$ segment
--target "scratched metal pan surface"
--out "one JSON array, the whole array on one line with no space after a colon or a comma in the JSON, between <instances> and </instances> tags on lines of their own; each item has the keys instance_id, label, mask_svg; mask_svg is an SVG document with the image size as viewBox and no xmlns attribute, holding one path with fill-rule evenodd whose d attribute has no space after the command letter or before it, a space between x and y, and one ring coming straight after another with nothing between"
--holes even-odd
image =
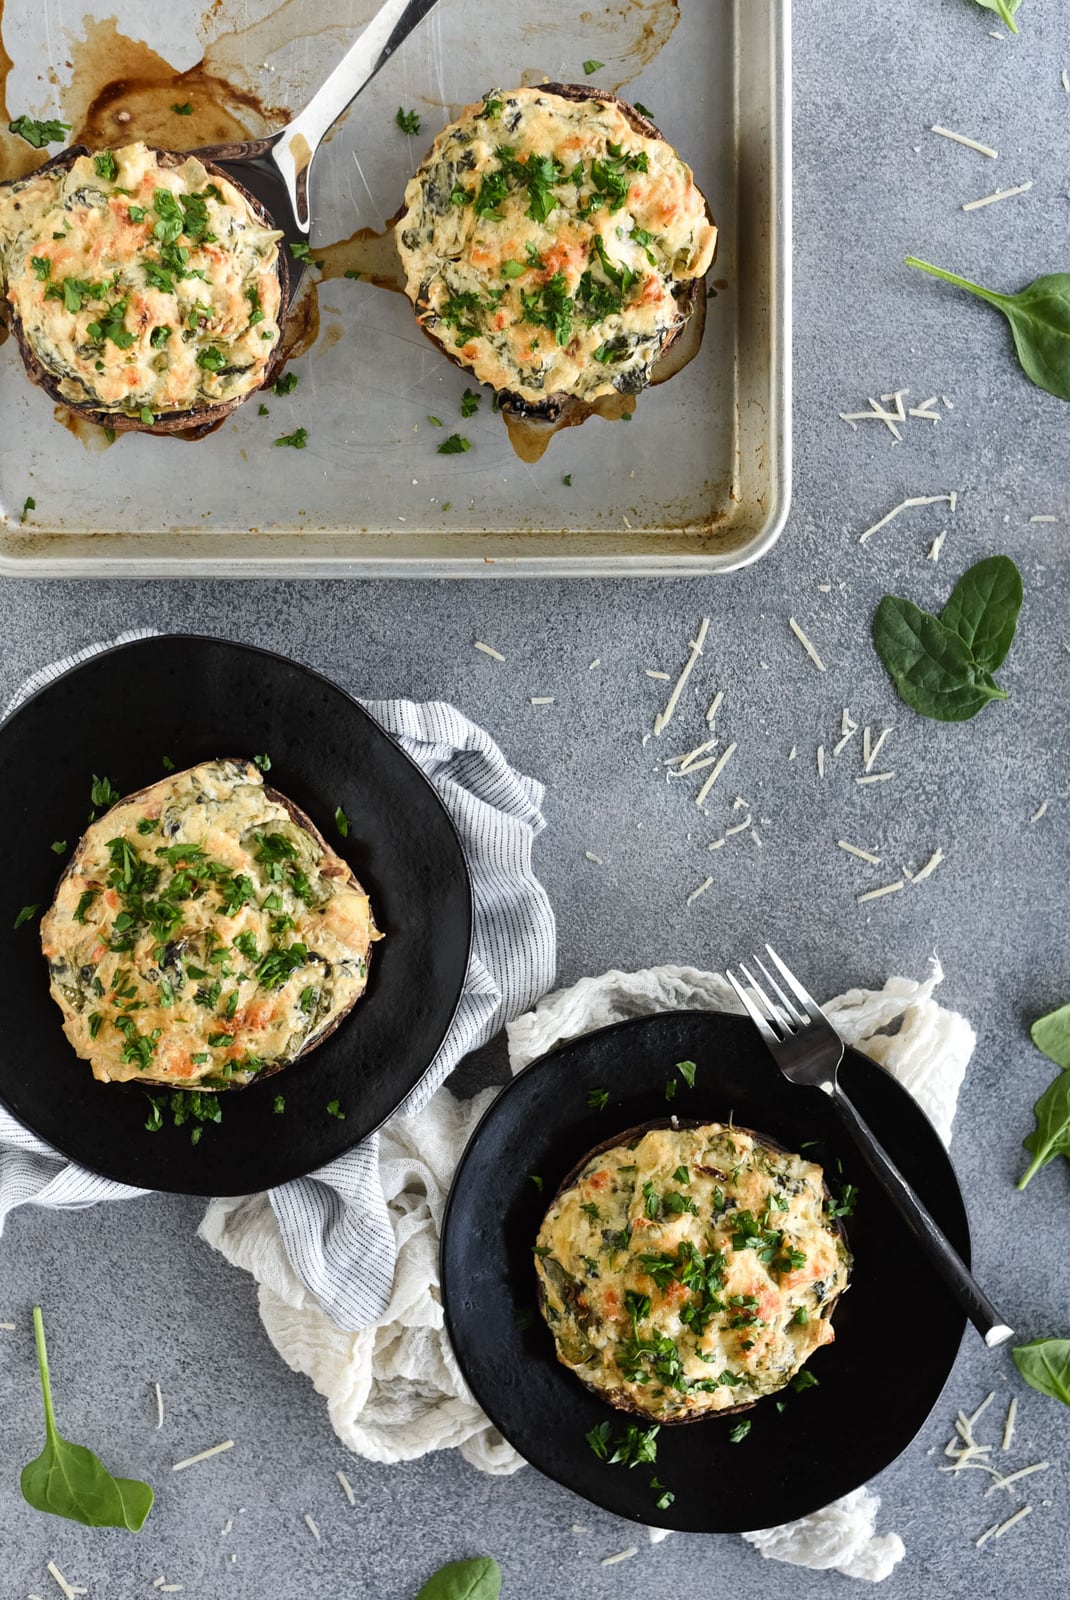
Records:
<instances>
[{"instance_id":1,"label":"scratched metal pan surface","mask_svg":"<svg viewBox=\"0 0 1070 1600\"><path fill-rule=\"evenodd\" d=\"M290 363L300 382L291 394L255 397L200 443L129 434L108 445L98 431L61 425L47 396L24 378L14 338L0 350L0 574L7 576L665 576L727 572L760 558L774 543L787 517L790 488L790 0L616 0L586 10L575 0L495 0L488 29L488 0L443 0L347 113L317 157L313 178L312 256L327 263L305 309L307 349ZM521 462L486 397L475 417L460 419L466 379L418 330L406 297L371 280L384 274L381 235L438 128L492 87L585 79L584 62L600 62L588 81L644 105L695 172L721 230L704 342L689 367L642 397L630 425L596 419L554 437L541 462ZM5 0L2 43L12 60L1 124L20 114L61 118L105 145L135 138L181 148L266 131L305 102L376 7L376 0L188 0L145 8L141 0ZM34 156L3 135L0 158L7 177ZM473 442L467 454L439 455L437 446L455 429ZM394 120L399 106L419 113L421 133L408 137ZM304 450L274 444L301 427L308 435Z\"/></svg>"}]
</instances>

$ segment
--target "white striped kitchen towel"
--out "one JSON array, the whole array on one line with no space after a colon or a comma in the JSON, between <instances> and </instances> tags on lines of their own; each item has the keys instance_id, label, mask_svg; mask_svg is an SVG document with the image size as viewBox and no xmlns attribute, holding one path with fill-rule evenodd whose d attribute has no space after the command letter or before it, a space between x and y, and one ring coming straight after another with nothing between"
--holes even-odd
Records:
<instances>
[{"instance_id":1,"label":"white striped kitchen towel","mask_svg":"<svg viewBox=\"0 0 1070 1600\"><path fill-rule=\"evenodd\" d=\"M447 703L361 702L419 766L438 793L460 835L471 875L475 913L473 947L462 998L450 1032L427 1073L400 1109L404 1116L419 1112L464 1056L537 1001L553 982L556 955L555 922L548 899L531 866L532 844L545 825L542 784L513 770L492 737ZM379 1171L379 1134L315 1173L269 1192L291 1265L335 1324L351 1329L377 1321L389 1301L397 1251ZM0 1107L0 1233L8 1212L22 1204L78 1209L104 1200L132 1199L146 1192L99 1177L67 1161ZM100 650L154 633L150 630L133 630L106 644L92 645L34 673L5 709L5 719L33 692Z\"/></svg>"}]
</instances>

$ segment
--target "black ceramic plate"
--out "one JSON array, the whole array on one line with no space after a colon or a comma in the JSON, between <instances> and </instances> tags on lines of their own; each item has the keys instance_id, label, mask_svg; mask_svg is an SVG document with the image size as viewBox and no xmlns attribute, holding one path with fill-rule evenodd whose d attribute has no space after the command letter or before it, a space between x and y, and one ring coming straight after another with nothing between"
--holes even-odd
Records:
<instances>
[{"instance_id":1,"label":"black ceramic plate","mask_svg":"<svg viewBox=\"0 0 1070 1600\"><path fill-rule=\"evenodd\" d=\"M4 1018L0 1099L20 1121L71 1158L110 1178L149 1188L208 1196L261 1190L308 1172L341 1154L381 1124L420 1081L447 1033L463 988L472 927L470 882L461 846L448 814L419 769L349 695L309 669L268 652L226 641L188 636L146 639L98 655L38 692L0 730L0 827L6 840L1 923L0 1012ZM180 769L219 756L266 754L272 759L268 782L300 806L352 867L369 895L384 940L372 948L369 989L334 1035L281 1074L221 1096L222 1122L206 1124L195 1148L188 1127L145 1131L148 1101L137 1085L99 1084L66 1042L41 953L36 919L12 932L16 912L25 904L49 905L64 860L87 825L92 775L106 775L123 795L163 778L165 755ZM333 818L340 805L352 822L348 839L341 839ZM325 1111L334 1099L346 1110L343 1122ZM49 851L56 839L69 842L62 858ZM284 1114L272 1112L277 1094L285 1096Z\"/></svg>"},{"instance_id":2,"label":"black ceramic plate","mask_svg":"<svg viewBox=\"0 0 1070 1600\"><path fill-rule=\"evenodd\" d=\"M637 1521L687 1531L744 1532L804 1516L868 1480L896 1457L920 1429L949 1376L965 1321L856 1154L825 1095L784 1081L748 1019L706 1012L679 1012L628 1021L569 1043L522 1072L489 1108L459 1163L444 1218L441 1267L446 1323L461 1368L477 1400L507 1440L539 1470L602 1507ZM611 1466L596 1457L584 1439L588 1429L607 1420L617 1432L635 1420L595 1397L556 1358L550 1333L536 1308L532 1248L547 1203L570 1170L593 1147L619 1131L669 1115L712 1121L735 1120L823 1163L832 1185L855 1183L861 1192L847 1231L855 1259L851 1285L833 1313L837 1340L809 1360L818 1386L763 1399L745 1414L752 1426L738 1444L728 1437L742 1416L715 1417L660 1429L655 1468ZM968 1263L969 1226L956 1180L939 1136L907 1091L877 1065L849 1049L840 1074L845 1088ZM658 1512L650 1479L653 1471L676 1500ZM610 1103L600 1112L585 1105L590 1089L609 1089ZM693 1090L674 1069L680 1059L698 1063ZM665 1083L677 1085L667 1104Z\"/></svg>"}]
</instances>

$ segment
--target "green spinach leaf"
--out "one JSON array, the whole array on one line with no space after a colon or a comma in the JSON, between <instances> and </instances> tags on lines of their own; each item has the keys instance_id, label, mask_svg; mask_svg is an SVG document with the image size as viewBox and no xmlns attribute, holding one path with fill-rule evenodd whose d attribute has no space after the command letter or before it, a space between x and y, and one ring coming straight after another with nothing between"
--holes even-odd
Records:
<instances>
[{"instance_id":1,"label":"green spinach leaf","mask_svg":"<svg viewBox=\"0 0 1070 1600\"><path fill-rule=\"evenodd\" d=\"M1012 1356L1021 1375L1031 1387L1070 1406L1070 1339L1047 1338L1035 1340L1012 1350Z\"/></svg>"},{"instance_id":2,"label":"green spinach leaf","mask_svg":"<svg viewBox=\"0 0 1070 1600\"><path fill-rule=\"evenodd\" d=\"M978 667L985 673L994 673L1002 664L1013 640L1023 599L1023 586L1020 572L1014 562L1006 556L993 556L975 564L960 579L941 615L941 622L955 632L969 648Z\"/></svg>"},{"instance_id":3,"label":"green spinach leaf","mask_svg":"<svg viewBox=\"0 0 1070 1600\"><path fill-rule=\"evenodd\" d=\"M1024 1189L1035 1174L1059 1155L1063 1155L1070 1159L1070 1070L1064 1070L1051 1083L1034 1105L1036 1128L1023 1142L1032 1159L1017 1185L1019 1190Z\"/></svg>"},{"instance_id":4,"label":"green spinach leaf","mask_svg":"<svg viewBox=\"0 0 1070 1600\"><path fill-rule=\"evenodd\" d=\"M907 257L906 263L965 290L998 308L1009 320L1019 361L1026 374L1036 385L1062 399L1070 401L1070 273L1058 273L1041 276L1017 294L998 293L914 257Z\"/></svg>"},{"instance_id":5,"label":"green spinach leaf","mask_svg":"<svg viewBox=\"0 0 1070 1600\"><path fill-rule=\"evenodd\" d=\"M497 1600L501 1590L501 1569L493 1558L482 1558L449 1563L433 1574L419 1591L417 1600Z\"/></svg>"},{"instance_id":6,"label":"green spinach leaf","mask_svg":"<svg viewBox=\"0 0 1070 1600\"><path fill-rule=\"evenodd\" d=\"M1015 17L1023 0L976 0L977 4L989 10L997 13L1011 32L1017 34L1018 30Z\"/></svg>"},{"instance_id":7,"label":"green spinach leaf","mask_svg":"<svg viewBox=\"0 0 1070 1600\"><path fill-rule=\"evenodd\" d=\"M947 722L965 721L977 714L989 700L1007 698L990 677L979 669L967 645L952 628L903 597L885 596L878 606L873 623L873 642L902 699L921 715Z\"/></svg>"},{"instance_id":8,"label":"green spinach leaf","mask_svg":"<svg viewBox=\"0 0 1070 1600\"><path fill-rule=\"evenodd\" d=\"M40 1456L22 1470L20 1485L24 1499L34 1508L94 1527L113 1526L140 1530L154 1501L150 1485L134 1480L112 1477L94 1453L63 1438L56 1430L42 1317L39 1307L34 1307L33 1320L46 1423L46 1445Z\"/></svg>"},{"instance_id":9,"label":"green spinach leaf","mask_svg":"<svg viewBox=\"0 0 1070 1600\"><path fill-rule=\"evenodd\" d=\"M1031 1029L1031 1035L1034 1045L1064 1070L1070 1070L1070 1003L1035 1021Z\"/></svg>"}]
</instances>

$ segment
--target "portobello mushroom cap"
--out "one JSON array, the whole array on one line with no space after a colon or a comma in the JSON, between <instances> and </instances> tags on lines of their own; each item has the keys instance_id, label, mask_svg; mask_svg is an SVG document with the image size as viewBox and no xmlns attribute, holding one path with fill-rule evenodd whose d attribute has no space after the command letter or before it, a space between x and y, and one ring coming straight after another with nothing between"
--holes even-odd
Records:
<instances>
[{"instance_id":1,"label":"portobello mushroom cap","mask_svg":"<svg viewBox=\"0 0 1070 1600\"><path fill-rule=\"evenodd\" d=\"M154 1074L151 1065L128 1080L147 1087L174 1089L194 1089L202 1093L231 1092L278 1073L310 1053L338 1030L366 991L372 943L381 938L369 910L370 938L364 954L364 980L354 988L344 1004L333 1011L324 1026L312 1030L299 1048L279 1059L265 1059L252 1076L223 1083L200 1079L185 1085L174 1076L161 1077ZM365 892L351 866L333 850L309 816L293 800L267 784L260 785L266 801L283 809L290 821L312 839L323 855L317 869L320 875L367 898ZM60 877L48 912L42 920L42 943L47 943L51 933L50 918L58 922L57 910L63 885L81 871L89 833L81 837ZM163 783L158 782L123 797L93 825L99 827L118 807L137 806L156 798ZM46 954L52 979L52 994L68 1019L71 1007L64 1003L62 974L57 972L54 958ZM249 768L244 758L219 758L220 763ZM176 929L177 944L183 944L182 929ZM76 1045L77 1053L84 1059L88 1059ZM179 779L186 774L178 773L172 776ZM317 953L310 951L310 963Z\"/></svg>"},{"instance_id":2,"label":"portobello mushroom cap","mask_svg":"<svg viewBox=\"0 0 1070 1600\"><path fill-rule=\"evenodd\" d=\"M46 368L37 355L13 306L7 301L5 307L28 377L58 404L89 423L114 431L180 436L187 440L197 440L212 432L225 417L277 379L285 360L282 337L278 340L259 383L245 393L220 403L208 403L183 410L155 415L151 425L144 422L139 415L73 401L62 392L61 379ZM276 226L260 201L247 188L217 164L196 156L208 174L225 180L241 197L258 223L269 230ZM33 170L29 179L49 171L68 171L79 158L93 154L87 146L75 144ZM273 267L280 284L280 330L285 320L290 293L289 263L285 251L279 250ZM179 167L196 152L179 152L146 145L162 169ZM0 182L1 189L26 181L26 177Z\"/></svg>"},{"instance_id":3,"label":"portobello mushroom cap","mask_svg":"<svg viewBox=\"0 0 1070 1600\"><path fill-rule=\"evenodd\" d=\"M446 357L484 383L490 381L480 373L480 357L465 356L463 349L449 338L450 330L442 327L431 299L434 271L425 272L414 293L410 262L418 251L407 240L417 192L413 187L430 178L441 141L455 123L443 131L406 191L406 201L397 224L396 237L408 281L406 288L423 331ZM716 229L708 201L703 198L703 212L714 233L713 255L700 275L673 280L672 294L675 304L673 320L658 331L656 351L637 369L621 374L621 382L613 387L621 394L638 393L680 370L664 360L684 330L700 302L708 269L715 255ZM500 409L514 418L564 426L576 426L598 410L598 401L565 389L535 399L506 384L493 385ZM574 103L596 102L617 108L634 134L669 145L657 125L620 96L579 84L547 83L534 86L530 93ZM507 101L516 91L495 92L494 97ZM461 121L473 112L471 107Z\"/></svg>"},{"instance_id":4,"label":"portobello mushroom cap","mask_svg":"<svg viewBox=\"0 0 1070 1600\"><path fill-rule=\"evenodd\" d=\"M574 1364L565 1358L552 1316L548 1314L548 1300L543 1274L547 1258L537 1258L537 1303L553 1337L558 1360L578 1377L587 1389L616 1410L667 1426L678 1426L747 1412L768 1395L762 1395L733 1405L696 1411L689 1414L670 1416L654 1409L646 1409L621 1389L600 1385L581 1376ZM556 1206L575 1186L592 1161L622 1147L633 1148L648 1133L655 1130L687 1131L712 1126L708 1119L663 1118L651 1120L618 1133L591 1148L564 1177L548 1207L542 1228ZM781 1155L794 1154L768 1134L733 1125L732 1132L749 1136L758 1145ZM846 1229L840 1217L826 1217L825 1230L838 1240L849 1272L850 1258ZM842 1289L822 1304L821 1319L830 1322L841 1295L850 1285L846 1281ZM823 1179L822 1192L826 1202L833 1200L828 1185Z\"/></svg>"}]
</instances>

